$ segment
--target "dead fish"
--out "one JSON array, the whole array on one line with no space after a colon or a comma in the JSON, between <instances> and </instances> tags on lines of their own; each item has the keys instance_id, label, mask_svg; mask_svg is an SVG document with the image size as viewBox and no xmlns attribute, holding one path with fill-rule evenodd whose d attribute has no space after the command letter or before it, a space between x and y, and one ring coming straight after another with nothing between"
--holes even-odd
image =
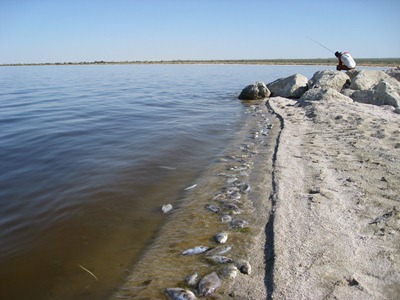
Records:
<instances>
[{"instance_id":1,"label":"dead fish","mask_svg":"<svg viewBox=\"0 0 400 300\"><path fill-rule=\"evenodd\" d=\"M392 207L394 208L390 211L386 213L379 217L378 217L373 221L368 224L377 224L381 222L385 222L385 223L389 221L393 216L397 214L398 210L397 211L396 207Z\"/></svg>"},{"instance_id":2,"label":"dead fish","mask_svg":"<svg viewBox=\"0 0 400 300\"><path fill-rule=\"evenodd\" d=\"M207 256L207 260L208 260L215 263L223 264L227 263L231 263L234 261L230 258L225 256L216 255L214 256Z\"/></svg>"},{"instance_id":3,"label":"dead fish","mask_svg":"<svg viewBox=\"0 0 400 300\"><path fill-rule=\"evenodd\" d=\"M176 167L163 166L159 166L160 169L175 170L176 170Z\"/></svg>"},{"instance_id":4,"label":"dead fish","mask_svg":"<svg viewBox=\"0 0 400 300\"><path fill-rule=\"evenodd\" d=\"M240 187L241 191L241 192L245 193L249 193L251 189L250 185L248 184L244 184Z\"/></svg>"},{"instance_id":5,"label":"dead fish","mask_svg":"<svg viewBox=\"0 0 400 300\"><path fill-rule=\"evenodd\" d=\"M196 272L194 273L189 275L185 277L184 281L186 285L188 285L190 287L195 287L197 285L198 281L198 273Z\"/></svg>"},{"instance_id":6,"label":"dead fish","mask_svg":"<svg viewBox=\"0 0 400 300\"><path fill-rule=\"evenodd\" d=\"M226 253L230 251L232 248L231 246L223 245L216 247L211 249L207 251L205 255L208 256L212 256L221 255Z\"/></svg>"},{"instance_id":7,"label":"dead fish","mask_svg":"<svg viewBox=\"0 0 400 300\"><path fill-rule=\"evenodd\" d=\"M227 242L228 236L229 235L225 232L219 232L221 233L217 233L214 237L214 240L218 243L222 244Z\"/></svg>"},{"instance_id":8,"label":"dead fish","mask_svg":"<svg viewBox=\"0 0 400 300\"><path fill-rule=\"evenodd\" d=\"M250 275L251 273L251 266L249 262L243 259L238 259L235 263L236 266L241 273Z\"/></svg>"},{"instance_id":9,"label":"dead fish","mask_svg":"<svg viewBox=\"0 0 400 300\"><path fill-rule=\"evenodd\" d=\"M226 182L228 184L232 184L239 180L237 177L231 177L233 178L229 178Z\"/></svg>"},{"instance_id":10,"label":"dead fish","mask_svg":"<svg viewBox=\"0 0 400 300\"><path fill-rule=\"evenodd\" d=\"M229 199L232 200L237 200L241 199L241 196L239 192L235 192L231 194L230 193Z\"/></svg>"},{"instance_id":11,"label":"dead fish","mask_svg":"<svg viewBox=\"0 0 400 300\"><path fill-rule=\"evenodd\" d=\"M223 193L219 193L217 194L211 199L216 201L226 199L226 195Z\"/></svg>"},{"instance_id":12,"label":"dead fish","mask_svg":"<svg viewBox=\"0 0 400 300\"><path fill-rule=\"evenodd\" d=\"M238 206L232 203L226 202L225 201L224 206L225 208L229 210L235 211L239 211L240 210Z\"/></svg>"},{"instance_id":13,"label":"dead fish","mask_svg":"<svg viewBox=\"0 0 400 300\"><path fill-rule=\"evenodd\" d=\"M222 221L220 222L227 223L228 223L232 221L232 217L229 215L223 215L220 220Z\"/></svg>"},{"instance_id":14,"label":"dead fish","mask_svg":"<svg viewBox=\"0 0 400 300\"><path fill-rule=\"evenodd\" d=\"M217 214L218 214L222 211L221 210L219 207L211 205L206 205L206 209L207 209Z\"/></svg>"},{"instance_id":15,"label":"dead fish","mask_svg":"<svg viewBox=\"0 0 400 300\"><path fill-rule=\"evenodd\" d=\"M183 190L186 191L194 188L198 185L196 184L193 185L188 187Z\"/></svg>"},{"instance_id":16,"label":"dead fish","mask_svg":"<svg viewBox=\"0 0 400 300\"><path fill-rule=\"evenodd\" d=\"M167 288L166 291L167 296L171 299L174 300L196 300L197 298L194 294L194 293L189 290L184 289L180 288Z\"/></svg>"},{"instance_id":17,"label":"dead fish","mask_svg":"<svg viewBox=\"0 0 400 300\"><path fill-rule=\"evenodd\" d=\"M203 246L196 246L196 247L189 249L186 250L182 252L182 255L193 255L201 253L206 251L210 248L209 247Z\"/></svg>"},{"instance_id":18,"label":"dead fish","mask_svg":"<svg viewBox=\"0 0 400 300\"><path fill-rule=\"evenodd\" d=\"M248 222L242 219L235 219L231 222L231 226L234 228L243 228L247 226L248 224Z\"/></svg>"},{"instance_id":19,"label":"dead fish","mask_svg":"<svg viewBox=\"0 0 400 300\"><path fill-rule=\"evenodd\" d=\"M173 209L173 206L170 204L165 204L167 205L163 205L161 209L164 214L167 213Z\"/></svg>"},{"instance_id":20,"label":"dead fish","mask_svg":"<svg viewBox=\"0 0 400 300\"><path fill-rule=\"evenodd\" d=\"M235 279L238 273L238 269L237 268L234 264L229 264L225 266L220 270L220 275L225 278L231 279L231 280Z\"/></svg>"},{"instance_id":21,"label":"dead fish","mask_svg":"<svg viewBox=\"0 0 400 300\"><path fill-rule=\"evenodd\" d=\"M206 297L211 295L211 294L215 292L215 290L219 288L221 284L221 281L216 272L212 272L202 278L199 284L199 294Z\"/></svg>"}]
</instances>

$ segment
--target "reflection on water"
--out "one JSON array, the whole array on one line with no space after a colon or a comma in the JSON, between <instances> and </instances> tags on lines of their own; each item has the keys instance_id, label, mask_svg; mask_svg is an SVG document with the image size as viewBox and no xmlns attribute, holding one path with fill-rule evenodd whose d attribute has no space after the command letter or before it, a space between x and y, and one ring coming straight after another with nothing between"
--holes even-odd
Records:
<instances>
[{"instance_id":1,"label":"reflection on water","mask_svg":"<svg viewBox=\"0 0 400 300\"><path fill-rule=\"evenodd\" d=\"M166 203L179 204L184 187L192 183L224 148L241 125L244 109L236 97L244 86L260 79L266 82L298 72L309 76L319 67L230 66L204 65L140 65L128 66L0 67L0 224L0 299L105 299L123 281L132 265L141 255L166 218L159 211L161 205ZM96 276L97 280L80 266L84 267Z\"/></svg>"}]
</instances>

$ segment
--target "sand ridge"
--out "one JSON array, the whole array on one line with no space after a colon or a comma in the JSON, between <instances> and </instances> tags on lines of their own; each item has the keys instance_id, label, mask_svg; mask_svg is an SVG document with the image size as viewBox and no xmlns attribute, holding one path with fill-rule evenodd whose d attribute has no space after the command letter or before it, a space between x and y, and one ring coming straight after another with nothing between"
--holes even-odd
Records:
<instances>
[{"instance_id":1,"label":"sand ridge","mask_svg":"<svg viewBox=\"0 0 400 300\"><path fill-rule=\"evenodd\" d=\"M399 214L395 214L387 221L369 224L376 218L392 211L400 202L400 116L387 109L370 105L336 101L298 102L278 97L269 99L270 107L283 118L284 123L278 147L275 169L276 177L276 202L273 228L274 250L274 260L271 289L268 298L279 299L396 299L400 293L400 223Z\"/></svg>"}]
</instances>

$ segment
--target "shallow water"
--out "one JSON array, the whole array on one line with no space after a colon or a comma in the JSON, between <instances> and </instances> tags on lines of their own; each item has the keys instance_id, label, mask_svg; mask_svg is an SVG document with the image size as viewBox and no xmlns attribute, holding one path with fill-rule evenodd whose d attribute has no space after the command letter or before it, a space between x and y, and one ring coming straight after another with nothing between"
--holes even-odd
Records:
<instances>
[{"instance_id":1,"label":"shallow water","mask_svg":"<svg viewBox=\"0 0 400 300\"><path fill-rule=\"evenodd\" d=\"M297 73L310 77L320 66L172 65L114 65L100 66L1 67L0 73L0 299L105 299L121 284L131 268L155 236L166 217L159 212L162 204L170 203L178 205L186 187L195 182L207 167L216 163L215 158L225 150L235 132L241 129L247 108L236 98L244 86L258 80L266 82Z\"/></svg>"}]
</instances>

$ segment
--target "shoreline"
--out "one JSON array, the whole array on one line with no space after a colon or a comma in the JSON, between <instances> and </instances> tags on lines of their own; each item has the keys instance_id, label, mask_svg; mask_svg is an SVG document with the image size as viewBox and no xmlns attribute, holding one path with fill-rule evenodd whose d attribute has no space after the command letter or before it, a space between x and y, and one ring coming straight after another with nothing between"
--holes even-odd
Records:
<instances>
[{"instance_id":1,"label":"shoreline","mask_svg":"<svg viewBox=\"0 0 400 300\"><path fill-rule=\"evenodd\" d=\"M336 66L338 60L334 58L318 58L316 59L253 59L245 60L247 59L237 60L171 60L149 61L104 61L82 62L68 62L46 63L22 63L0 64L0 67L36 66L65 66L88 65L134 65L171 64L177 65L182 64L197 64L201 65L204 64L208 65L213 64L258 65L286 65L290 66L297 65L301 66L314 65L321 65ZM400 58L356 58L357 66L362 67L396 67L400 65Z\"/></svg>"},{"instance_id":2,"label":"shoreline","mask_svg":"<svg viewBox=\"0 0 400 300\"><path fill-rule=\"evenodd\" d=\"M400 185L400 116L386 107L338 100L309 101L301 102L280 97L273 97L266 100L250 101L249 117L243 127L241 134L227 149L216 168L207 170L199 180L197 188L183 199L182 206L174 211L154 242L135 266L125 284L110 299L139 298L166 299L165 288L188 288L184 283L185 276L197 271L201 277L214 271L220 275L222 283L211 299L316 299L394 299L399 295L400 267L396 262L400 261L400 216L395 214L384 222L378 221L399 205ZM232 231L219 222L217 216L205 210L205 206L224 183L216 174L227 171L227 164L235 162L225 158L240 155L245 148L238 146L256 141L266 122L265 114L270 111L274 126L266 141L263 137L244 162L250 166L248 181L252 191L241 200L243 212L238 216L248 221L250 225L246 230ZM215 247L212 236L223 228L228 231L232 251L226 255L236 260L246 259L251 265L251 274L238 272L226 278L224 266L209 263L203 254L186 257L181 255L183 250L200 245Z\"/></svg>"},{"instance_id":3,"label":"shoreline","mask_svg":"<svg viewBox=\"0 0 400 300\"><path fill-rule=\"evenodd\" d=\"M222 284L214 296L241 299L248 296L242 291L249 291L254 299L267 298L266 288L262 285L257 289L244 290L244 286L251 288L253 281L264 282L265 277L264 262L264 247L266 242L264 229L268 220L268 213L272 207L269 201L272 164L271 158L275 144L275 136L279 127L275 118L269 113L264 100L241 103L247 107L247 116L242 126L215 162L192 184L197 186L187 191L179 206L166 215L167 219L154 241L135 265L125 283L110 299L166 299L165 288L185 287L184 278L197 271L200 278L214 271L223 274L226 266L231 267L234 263L222 264L209 262L204 254L185 256L181 254L184 250L200 245L212 248L219 246L212 237L218 232L228 232L228 241L225 245L233 248L226 255L235 261L244 260L251 261L251 275L238 272L231 278L221 277ZM225 209L224 205L230 203L230 200L214 199L221 191L235 186L230 181L235 178L250 184L250 193L242 193L240 200L234 202L240 209L240 213L236 215L233 208ZM225 213L230 214L232 219L241 218L249 223L243 228L233 228L230 224L222 222L221 218ZM206 209L207 204L221 207L222 213L214 213ZM274 125L266 133L265 128L270 127L269 123Z\"/></svg>"}]
</instances>

